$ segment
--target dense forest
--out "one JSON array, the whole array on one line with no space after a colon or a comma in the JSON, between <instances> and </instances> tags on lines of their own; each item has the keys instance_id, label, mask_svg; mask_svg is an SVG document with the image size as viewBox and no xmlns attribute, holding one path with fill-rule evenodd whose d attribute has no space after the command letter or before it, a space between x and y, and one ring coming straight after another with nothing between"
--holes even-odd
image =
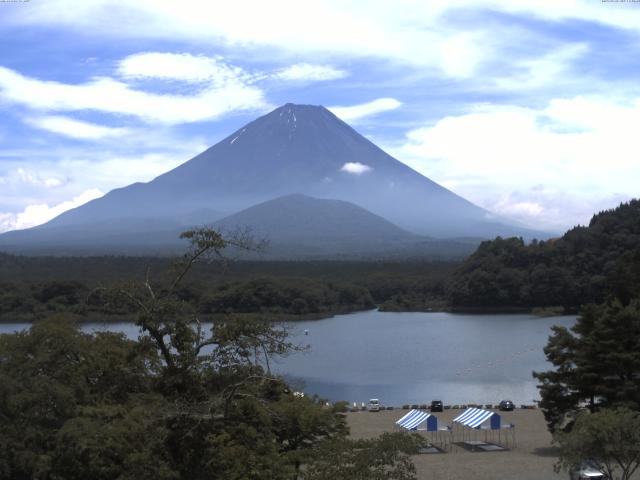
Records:
<instances>
[{"instance_id":1,"label":"dense forest","mask_svg":"<svg viewBox=\"0 0 640 480\"><path fill-rule=\"evenodd\" d=\"M451 308L478 307L498 308L517 307L564 307L565 311L574 311L582 304L601 302L609 296L615 296L625 303L640 293L640 201L633 200L614 209L595 214L587 227L575 227L560 238L547 241L535 241L527 245L519 238L500 238L482 243L476 252L467 259L453 274L447 288L447 298Z\"/></svg>"},{"instance_id":2,"label":"dense forest","mask_svg":"<svg viewBox=\"0 0 640 480\"><path fill-rule=\"evenodd\" d=\"M227 263L214 262L195 265L188 280L180 287L179 296L205 317L229 313L267 315L275 319L318 318L336 314L379 307L384 310L423 310L443 308L447 278L458 264L451 262L368 262L328 261L306 262L239 261ZM122 284L123 278L141 282L147 273L160 276L171 270L172 259L150 257L31 257L0 254L0 321L30 321L61 312L78 314L83 320L111 319L116 320L131 317L132 307L120 302L104 302L101 289Z\"/></svg>"}]
</instances>

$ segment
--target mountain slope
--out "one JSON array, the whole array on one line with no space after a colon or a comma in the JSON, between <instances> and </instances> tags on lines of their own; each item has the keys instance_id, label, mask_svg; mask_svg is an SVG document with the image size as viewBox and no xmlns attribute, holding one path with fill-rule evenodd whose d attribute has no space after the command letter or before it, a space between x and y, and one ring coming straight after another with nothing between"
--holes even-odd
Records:
<instances>
[{"instance_id":1,"label":"mountain slope","mask_svg":"<svg viewBox=\"0 0 640 480\"><path fill-rule=\"evenodd\" d=\"M146 235L150 230L143 225L149 222L185 226L212 222L249 207L282 196L299 193L318 198L337 199L353 203L413 233L435 237L478 237L491 238L497 235L545 236L539 233L501 223L487 212L423 176L387 154L323 107L287 104L250 123L187 162L147 183L136 183L110 192L105 196L62 214L46 224L32 229L0 236L0 246L19 242L76 246L81 237L64 235L65 229L76 231L96 228L106 236L117 235L121 237Z\"/></svg>"},{"instance_id":2,"label":"mountain slope","mask_svg":"<svg viewBox=\"0 0 640 480\"><path fill-rule=\"evenodd\" d=\"M75 224L97 219L117 218L123 215L139 218L152 217L177 219L204 207L229 214L279 196L295 193L301 193L320 198L333 198L352 202L413 232L437 237L506 235L520 233L521 229L500 224L487 212L428 179L387 154L323 107L287 104L252 122L189 161L145 184L138 183L111 192L104 197L59 216L50 222L51 226ZM349 173L349 163L356 172L360 164L361 173ZM210 221L215 218L207 217L200 220Z\"/></svg>"}]
</instances>

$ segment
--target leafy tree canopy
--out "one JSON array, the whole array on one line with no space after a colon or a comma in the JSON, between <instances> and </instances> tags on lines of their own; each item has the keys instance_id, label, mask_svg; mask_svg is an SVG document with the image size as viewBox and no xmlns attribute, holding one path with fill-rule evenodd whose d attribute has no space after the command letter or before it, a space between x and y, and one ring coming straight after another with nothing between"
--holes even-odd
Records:
<instances>
[{"instance_id":1,"label":"leafy tree canopy","mask_svg":"<svg viewBox=\"0 0 640 480\"><path fill-rule=\"evenodd\" d=\"M575 325L570 330L563 327L555 327L544 352L555 369L544 372L534 372L534 376L540 381L539 388L542 400L540 404L552 432L566 415L585 405L593 412L602 407L624 406L640 411L640 300L633 300L627 306L615 299L600 305L585 306Z\"/></svg>"},{"instance_id":2,"label":"leafy tree canopy","mask_svg":"<svg viewBox=\"0 0 640 480\"><path fill-rule=\"evenodd\" d=\"M557 433L554 439L560 446L561 454L558 467L571 468L587 459L600 466L610 479L629 480L640 465L640 413L624 408L617 409L605 409L592 414L586 411L581 413L577 418L571 432L565 433Z\"/></svg>"},{"instance_id":3,"label":"leafy tree canopy","mask_svg":"<svg viewBox=\"0 0 640 480\"><path fill-rule=\"evenodd\" d=\"M603 302L608 295L615 294L624 304L640 294L640 200L633 200L612 210L602 212L594 216L587 227L578 226L570 230L560 238L547 241L534 241L528 245L520 238L498 239L485 242L455 271L447 289L449 302L455 307L506 307L561 306L570 311L575 310L582 304Z\"/></svg>"}]
</instances>

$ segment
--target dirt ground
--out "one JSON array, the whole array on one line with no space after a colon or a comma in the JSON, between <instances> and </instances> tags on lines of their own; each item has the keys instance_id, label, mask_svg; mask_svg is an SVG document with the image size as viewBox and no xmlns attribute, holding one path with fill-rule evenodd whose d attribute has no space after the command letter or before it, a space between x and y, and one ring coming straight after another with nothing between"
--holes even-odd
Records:
<instances>
[{"instance_id":1,"label":"dirt ground","mask_svg":"<svg viewBox=\"0 0 640 480\"><path fill-rule=\"evenodd\" d=\"M469 451L454 444L451 450L446 453L422 454L413 457L419 479L458 480L469 480L516 479L520 480L561 479L569 478L568 472L554 473L553 466L557 459L557 451L551 444L551 436L548 431L541 411L518 409L512 412L500 412L503 425L508 423L515 424L516 446L505 451ZM397 409L378 412L355 412L346 414L352 438L368 438L377 436L385 432L397 431L394 423L408 411ZM462 410L447 410L436 414L439 426L451 425L451 420ZM484 440L484 433L476 433L478 440ZM504 446L504 435L500 435ZM511 437L509 437L509 447L511 447Z\"/></svg>"}]
</instances>

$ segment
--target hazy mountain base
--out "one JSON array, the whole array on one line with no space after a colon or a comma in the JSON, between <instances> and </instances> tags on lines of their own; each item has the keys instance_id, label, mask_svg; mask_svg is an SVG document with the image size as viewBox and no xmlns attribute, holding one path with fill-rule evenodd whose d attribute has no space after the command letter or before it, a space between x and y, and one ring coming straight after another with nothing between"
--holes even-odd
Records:
<instances>
[{"instance_id":1,"label":"hazy mountain base","mask_svg":"<svg viewBox=\"0 0 640 480\"><path fill-rule=\"evenodd\" d=\"M350 246L342 243L338 246L328 241L322 244L308 245L293 243L277 243L264 238L268 243L268 251L260 253L238 253L236 260L261 261L294 261L299 262L322 261L355 261L368 262L391 261L403 262L446 261L461 261L474 252L481 241L476 239L429 240L403 243L397 242L392 246L375 244L363 245L353 242ZM140 257L147 257L151 256L173 258L184 244L174 241L161 243L157 241L158 233L148 233L149 238L155 237L155 241L146 242L145 245L128 245L113 237L113 243L104 238L93 246L88 247L80 244L61 247L43 244L27 246L21 245L2 245L4 253L17 255L71 257L117 256Z\"/></svg>"},{"instance_id":2,"label":"hazy mountain base","mask_svg":"<svg viewBox=\"0 0 640 480\"><path fill-rule=\"evenodd\" d=\"M390 259L401 260L421 258L434 259L461 259L470 255L481 242L480 238L435 239L411 233L374 214L349 202L314 198L302 195L288 195L249 208L214 223L211 227L223 233L233 234L241 232L266 243L260 252L240 252L230 249L229 254L242 259L285 259L289 260L334 259L369 260ZM176 223L157 219L147 219L139 224L131 219L120 219L115 222L89 224L81 227L77 226L47 227L35 235L33 230L10 232L0 236L0 248L7 252L20 254L73 256L106 254L171 256L181 254L187 243L180 239L180 233L187 228Z\"/></svg>"}]
</instances>

